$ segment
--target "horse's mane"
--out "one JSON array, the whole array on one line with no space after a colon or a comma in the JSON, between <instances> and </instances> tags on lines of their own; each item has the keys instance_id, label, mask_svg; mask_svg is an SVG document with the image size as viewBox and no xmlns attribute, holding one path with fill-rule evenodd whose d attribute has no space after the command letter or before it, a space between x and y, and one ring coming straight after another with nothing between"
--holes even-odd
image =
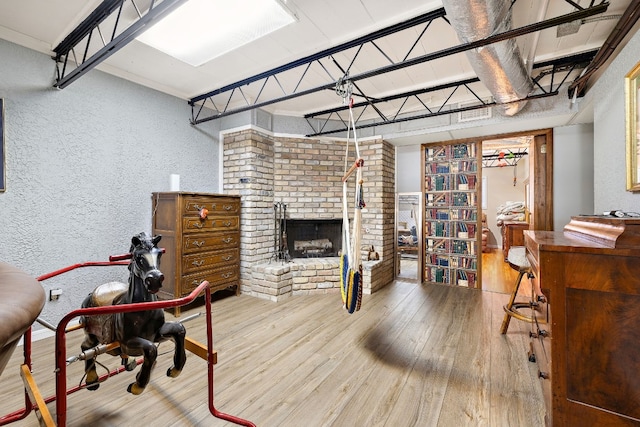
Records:
<instances>
[{"instance_id":1,"label":"horse's mane","mask_svg":"<svg viewBox=\"0 0 640 427\"><path fill-rule=\"evenodd\" d=\"M130 253L133 253L134 250L139 247L150 250L153 248L154 244L151 236L145 232L141 232L136 234L132 240L132 243L129 250ZM138 244L134 243L137 239L139 242Z\"/></svg>"}]
</instances>

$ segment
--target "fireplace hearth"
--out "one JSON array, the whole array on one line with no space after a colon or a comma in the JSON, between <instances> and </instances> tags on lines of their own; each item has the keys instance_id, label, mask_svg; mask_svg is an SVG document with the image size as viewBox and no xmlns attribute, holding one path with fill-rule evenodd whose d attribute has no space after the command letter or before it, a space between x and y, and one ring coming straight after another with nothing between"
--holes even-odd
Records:
<instances>
[{"instance_id":1,"label":"fireplace hearth","mask_svg":"<svg viewBox=\"0 0 640 427\"><path fill-rule=\"evenodd\" d=\"M286 238L291 258L337 257L341 249L342 237L342 219L286 219ZM282 229L285 230L284 223Z\"/></svg>"}]
</instances>

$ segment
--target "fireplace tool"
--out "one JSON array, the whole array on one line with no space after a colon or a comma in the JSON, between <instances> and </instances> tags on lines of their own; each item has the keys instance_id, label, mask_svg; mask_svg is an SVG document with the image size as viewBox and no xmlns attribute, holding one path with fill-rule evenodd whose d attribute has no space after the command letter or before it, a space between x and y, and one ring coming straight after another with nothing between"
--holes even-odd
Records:
<instances>
[{"instance_id":1,"label":"fireplace tool","mask_svg":"<svg viewBox=\"0 0 640 427\"><path fill-rule=\"evenodd\" d=\"M283 230L282 235L282 252L283 260L288 261L286 262L290 261L290 256L288 248L287 235L287 227L286 208L286 204L282 204L283 208L282 223Z\"/></svg>"},{"instance_id":2,"label":"fireplace tool","mask_svg":"<svg viewBox=\"0 0 640 427\"><path fill-rule=\"evenodd\" d=\"M280 202L274 203L274 253L273 257L275 260L290 261L290 255L288 249L286 230L286 204Z\"/></svg>"},{"instance_id":3,"label":"fireplace tool","mask_svg":"<svg viewBox=\"0 0 640 427\"><path fill-rule=\"evenodd\" d=\"M278 259L279 237L278 239L279 234L278 232L279 228L278 219L277 208L278 210L278 204L274 203L273 207L274 207L274 244L273 249L274 247L273 257L276 261Z\"/></svg>"}]
</instances>

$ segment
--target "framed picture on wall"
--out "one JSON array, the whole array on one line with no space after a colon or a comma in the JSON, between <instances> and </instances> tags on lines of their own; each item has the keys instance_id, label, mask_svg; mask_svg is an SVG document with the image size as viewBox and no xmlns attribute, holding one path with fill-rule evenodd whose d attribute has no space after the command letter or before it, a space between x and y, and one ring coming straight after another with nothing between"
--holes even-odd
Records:
<instances>
[{"instance_id":1,"label":"framed picture on wall","mask_svg":"<svg viewBox=\"0 0 640 427\"><path fill-rule=\"evenodd\" d=\"M4 100L0 97L0 192L5 192L5 159L4 136Z\"/></svg>"},{"instance_id":2,"label":"framed picture on wall","mask_svg":"<svg viewBox=\"0 0 640 427\"><path fill-rule=\"evenodd\" d=\"M636 192L640 191L640 83L640 61L625 77L625 102L626 124L626 155L627 177L627 191L631 191Z\"/></svg>"}]
</instances>

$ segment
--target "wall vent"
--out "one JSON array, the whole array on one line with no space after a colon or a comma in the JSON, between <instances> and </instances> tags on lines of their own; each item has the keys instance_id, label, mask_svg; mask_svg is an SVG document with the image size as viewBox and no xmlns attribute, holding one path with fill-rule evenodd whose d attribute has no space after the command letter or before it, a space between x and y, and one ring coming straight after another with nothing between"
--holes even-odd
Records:
<instances>
[{"instance_id":1,"label":"wall vent","mask_svg":"<svg viewBox=\"0 0 640 427\"><path fill-rule=\"evenodd\" d=\"M478 120L487 119L492 117L492 111L491 107L487 107L470 110L462 111L458 113L458 122L465 122ZM473 101L469 102L459 103L459 108L463 108L473 106L480 105L480 101ZM484 102L488 103L492 101L486 99Z\"/></svg>"}]
</instances>

